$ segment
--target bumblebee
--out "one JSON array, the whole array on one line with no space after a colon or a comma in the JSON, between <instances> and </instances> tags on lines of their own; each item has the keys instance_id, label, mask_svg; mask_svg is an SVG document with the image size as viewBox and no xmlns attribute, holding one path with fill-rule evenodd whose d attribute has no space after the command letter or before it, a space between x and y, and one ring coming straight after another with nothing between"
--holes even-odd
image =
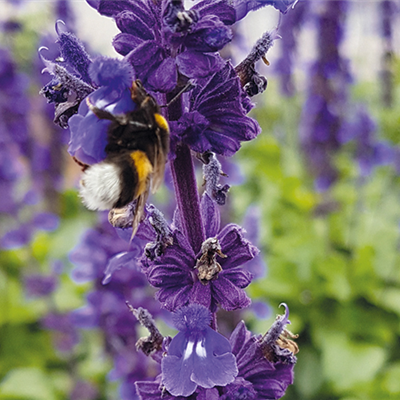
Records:
<instances>
[{"instance_id":1,"label":"bumblebee","mask_svg":"<svg viewBox=\"0 0 400 400\"><path fill-rule=\"evenodd\" d=\"M109 219L114 226L118 225L118 219L128 213L134 214L129 224L133 229L132 238L136 231L138 226L143 217L145 204L149 194L150 190L154 193L162 181L169 148L169 129L167 121L160 113L160 109L155 99L145 91L140 81L135 80L131 89L131 97L137 107L132 111L125 114L116 115L95 106L87 99L88 108L100 119L110 120L107 136L107 144L105 148L106 158L102 161L90 166L82 164L83 174L80 183L80 196L85 206L91 210L110 210Z\"/></svg>"}]
</instances>

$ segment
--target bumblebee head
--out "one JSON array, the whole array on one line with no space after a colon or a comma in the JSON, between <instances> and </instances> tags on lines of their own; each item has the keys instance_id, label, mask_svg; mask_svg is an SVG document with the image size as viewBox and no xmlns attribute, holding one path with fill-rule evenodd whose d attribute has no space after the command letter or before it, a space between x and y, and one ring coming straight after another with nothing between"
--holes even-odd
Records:
<instances>
[{"instance_id":1,"label":"bumblebee head","mask_svg":"<svg viewBox=\"0 0 400 400\"><path fill-rule=\"evenodd\" d=\"M91 210L109 210L115 207L121 196L122 189L121 172L119 167L117 164L104 161L87 168L83 174L80 183L80 196L85 206Z\"/></svg>"}]
</instances>

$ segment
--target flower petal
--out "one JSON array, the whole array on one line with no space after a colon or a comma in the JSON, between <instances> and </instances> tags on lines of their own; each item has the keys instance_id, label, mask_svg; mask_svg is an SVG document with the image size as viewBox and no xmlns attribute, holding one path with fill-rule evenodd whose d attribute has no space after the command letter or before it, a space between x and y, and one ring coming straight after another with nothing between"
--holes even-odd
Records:
<instances>
[{"instance_id":1,"label":"flower petal","mask_svg":"<svg viewBox=\"0 0 400 400\"><path fill-rule=\"evenodd\" d=\"M223 253L228 255L228 257L219 261L223 269L228 269L237 267L254 258L260 251L243 237L243 230L240 226L233 224L228 224L219 232L217 236L220 242Z\"/></svg>"},{"instance_id":2,"label":"flower petal","mask_svg":"<svg viewBox=\"0 0 400 400\"><path fill-rule=\"evenodd\" d=\"M178 66L180 72L184 75L190 78L202 78L210 75L220 70L224 65L224 61L218 54L206 53L194 50L188 50L179 54L176 58L176 62Z\"/></svg>"},{"instance_id":3,"label":"flower petal","mask_svg":"<svg viewBox=\"0 0 400 400\"><path fill-rule=\"evenodd\" d=\"M221 274L220 274L217 280L216 280L211 283L212 287L212 297L214 301L227 311L231 311L248 307L251 303L250 299L247 295L244 290L238 287L228 279Z\"/></svg>"}]
</instances>

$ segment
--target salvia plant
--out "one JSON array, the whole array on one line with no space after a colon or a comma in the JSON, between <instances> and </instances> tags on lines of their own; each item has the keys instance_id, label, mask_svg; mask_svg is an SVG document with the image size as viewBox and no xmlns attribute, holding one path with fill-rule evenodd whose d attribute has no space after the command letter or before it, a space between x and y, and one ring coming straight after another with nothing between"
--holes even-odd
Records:
<instances>
[{"instance_id":1,"label":"salvia plant","mask_svg":"<svg viewBox=\"0 0 400 400\"><path fill-rule=\"evenodd\" d=\"M88 295L86 306L73 312L66 323L48 316L48 326L65 334L72 326L81 328L100 327L104 332L108 350L114 361L113 377L121 380L121 397L125 399L279 399L292 382L298 348L293 339L297 336L286 329L289 319L288 305L267 332L253 335L242 321L235 327L228 338L219 333L217 311L230 312L244 309L252 303L245 290L253 279L251 262L260 252L245 236L244 228L232 223L221 226L220 207L224 207L229 187L219 182L224 173L219 158L233 156L240 148L242 142L255 139L261 130L257 121L247 115L253 107L251 97L266 90L267 79L257 72L257 61L267 62L266 54L279 35L279 29L265 32L243 60L236 67L218 53L234 39L232 27L250 12L271 5L284 14L297 3L292 0L203 0L186 9L183 0L88 0L88 4L104 16L113 18L120 32L113 40L113 47L123 58L91 57L82 44L63 21L56 21L59 55L51 58L49 48L40 47L39 54L51 79L40 91L55 108L54 123L70 130L69 152L82 170L80 197L88 209L103 211L98 226L87 233L82 241L70 255L76 267L72 274L76 280L95 280L95 286ZM175 210L169 221L156 207L148 203L149 194L160 186L166 166L172 178L174 198L171 202ZM163 336L155 321L160 316L173 323L178 332L174 337ZM199 193L195 167L203 164L204 192ZM138 338L138 323L149 331L149 336Z\"/></svg>"}]
</instances>

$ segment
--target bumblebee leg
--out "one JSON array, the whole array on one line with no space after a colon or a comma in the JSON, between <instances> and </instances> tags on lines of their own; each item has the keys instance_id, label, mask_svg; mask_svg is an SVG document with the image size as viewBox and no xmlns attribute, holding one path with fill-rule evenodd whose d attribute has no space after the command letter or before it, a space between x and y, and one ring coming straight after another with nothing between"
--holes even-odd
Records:
<instances>
[{"instance_id":1,"label":"bumblebee leg","mask_svg":"<svg viewBox=\"0 0 400 400\"><path fill-rule=\"evenodd\" d=\"M89 165L84 163L79 160L74 156L72 158L75 163L77 163L81 168L82 172L83 172L90 167L89 166Z\"/></svg>"},{"instance_id":2,"label":"bumblebee leg","mask_svg":"<svg viewBox=\"0 0 400 400\"><path fill-rule=\"evenodd\" d=\"M153 127L149 124L145 124L137 121L131 120L128 119L126 123L125 124L129 124L132 128L132 131L136 131L151 130L152 128ZM120 123L123 125L125 125L124 124Z\"/></svg>"},{"instance_id":3,"label":"bumblebee leg","mask_svg":"<svg viewBox=\"0 0 400 400\"><path fill-rule=\"evenodd\" d=\"M87 97L86 100L88 107L99 119L104 119L108 120L115 121L115 116L111 113L105 110L101 109L97 107L91 103L89 97Z\"/></svg>"}]
</instances>

